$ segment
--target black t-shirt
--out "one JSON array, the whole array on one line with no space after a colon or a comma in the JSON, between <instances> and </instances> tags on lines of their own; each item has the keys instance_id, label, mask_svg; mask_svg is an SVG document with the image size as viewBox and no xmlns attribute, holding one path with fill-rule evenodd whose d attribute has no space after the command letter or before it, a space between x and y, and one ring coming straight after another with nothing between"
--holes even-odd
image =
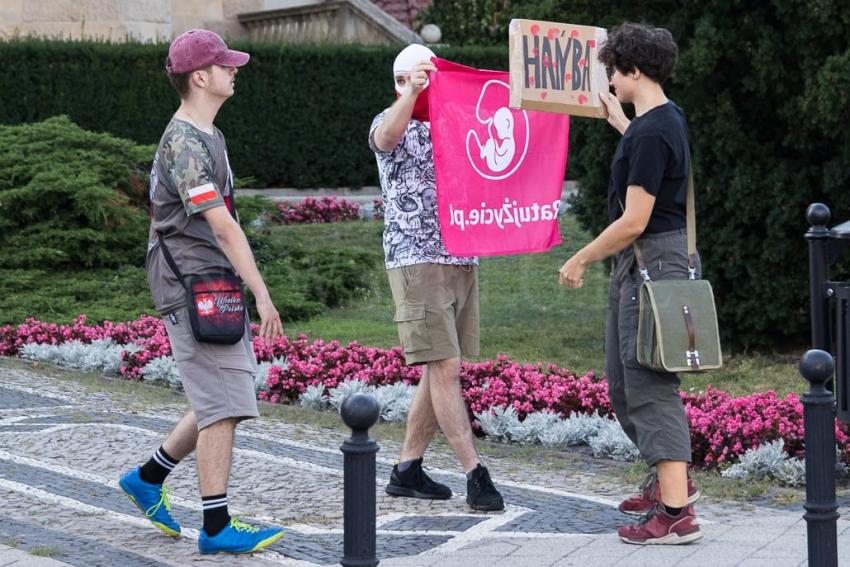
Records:
<instances>
[{"instance_id":1,"label":"black t-shirt","mask_svg":"<svg viewBox=\"0 0 850 567\"><path fill-rule=\"evenodd\" d=\"M689 155L687 126L682 109L672 102L654 108L633 120L621 140L614 155L608 193L609 225L623 215L618 197L625 207L627 187L631 185L641 186L656 199L646 231L648 233L658 233L686 227L686 204L688 180Z\"/></svg>"}]
</instances>

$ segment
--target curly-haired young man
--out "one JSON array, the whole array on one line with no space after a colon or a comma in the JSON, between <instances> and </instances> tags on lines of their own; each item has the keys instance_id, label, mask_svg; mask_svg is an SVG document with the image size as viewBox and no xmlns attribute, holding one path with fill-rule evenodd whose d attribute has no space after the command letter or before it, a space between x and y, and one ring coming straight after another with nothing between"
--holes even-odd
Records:
<instances>
[{"instance_id":1,"label":"curly-haired young man","mask_svg":"<svg viewBox=\"0 0 850 567\"><path fill-rule=\"evenodd\" d=\"M584 272L591 263L613 256L606 338L606 365L610 398L619 422L648 464L655 469L643 484L641 492L620 504L620 511L645 517L640 522L619 529L620 538L629 544L681 544L702 538L692 505L700 496L688 476L687 468L691 458L689 429L679 391L680 381L676 374L651 370L638 364L636 353L638 318L638 289L645 277L638 268L632 245L636 240L652 280L685 279L689 277L686 236L686 201L690 162L687 125L682 110L665 96L663 85L677 62L677 47L669 30L627 23L614 30L600 50L598 59L605 65L616 96L606 92L601 98L610 112L609 121L623 136L614 155L608 193L609 226L593 241L570 258L560 270L560 284L572 288L582 287ZM620 103L634 103L636 116L631 122L625 117ZM696 256L697 277L702 269Z\"/></svg>"}]
</instances>

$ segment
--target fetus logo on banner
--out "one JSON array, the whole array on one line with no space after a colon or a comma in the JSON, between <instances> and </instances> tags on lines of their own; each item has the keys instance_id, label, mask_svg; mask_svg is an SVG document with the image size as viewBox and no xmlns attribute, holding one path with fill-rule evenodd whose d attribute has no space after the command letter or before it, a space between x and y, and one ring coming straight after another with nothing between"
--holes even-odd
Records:
<instances>
[{"instance_id":1,"label":"fetus logo on banner","mask_svg":"<svg viewBox=\"0 0 850 567\"><path fill-rule=\"evenodd\" d=\"M503 103L510 97L510 85L500 80L489 80L482 87L475 110L476 124L468 131L466 152L470 163L478 175L487 180L499 180L507 178L516 172L522 164L529 146L530 132L527 111L513 110Z\"/></svg>"}]
</instances>

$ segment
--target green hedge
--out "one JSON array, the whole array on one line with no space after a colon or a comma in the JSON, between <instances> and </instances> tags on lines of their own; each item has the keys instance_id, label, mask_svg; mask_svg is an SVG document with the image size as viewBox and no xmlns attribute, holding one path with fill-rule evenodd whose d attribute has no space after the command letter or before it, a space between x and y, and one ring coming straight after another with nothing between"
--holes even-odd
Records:
<instances>
[{"instance_id":1,"label":"green hedge","mask_svg":"<svg viewBox=\"0 0 850 567\"><path fill-rule=\"evenodd\" d=\"M139 265L143 264L149 220L146 211L149 172L154 146L143 146L105 134L97 134L83 130L64 117L55 117L42 122L12 126L0 126L0 246L0 268L35 268L58 269Z\"/></svg>"},{"instance_id":2,"label":"green hedge","mask_svg":"<svg viewBox=\"0 0 850 567\"><path fill-rule=\"evenodd\" d=\"M372 118L395 100L390 66L399 47L315 46L264 44L233 44L251 53L252 60L238 75L235 95L222 107L217 123L227 137L232 166L237 177L254 177L258 186L300 187L377 185L377 170L366 140ZM167 44L124 44L17 40L0 43L0 92L5 93L0 102L0 124L16 124L38 121L63 113L85 129L106 132L146 144L157 143L168 120L180 102L167 80L163 70ZM507 54L503 48L439 49L439 55L477 67L507 69Z\"/></svg>"}]
</instances>

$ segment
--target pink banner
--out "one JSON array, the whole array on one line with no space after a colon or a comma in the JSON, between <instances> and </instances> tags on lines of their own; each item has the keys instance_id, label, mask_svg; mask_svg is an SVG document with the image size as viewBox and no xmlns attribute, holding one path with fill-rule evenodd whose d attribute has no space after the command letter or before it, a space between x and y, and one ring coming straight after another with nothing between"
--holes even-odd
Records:
<instances>
[{"instance_id":1,"label":"pink banner","mask_svg":"<svg viewBox=\"0 0 850 567\"><path fill-rule=\"evenodd\" d=\"M557 218L567 158L569 116L509 108L510 91L508 73L475 69L434 57L438 72L431 74L428 90L435 166L439 220L446 249L455 256L492 256L546 251L561 242Z\"/></svg>"}]
</instances>

